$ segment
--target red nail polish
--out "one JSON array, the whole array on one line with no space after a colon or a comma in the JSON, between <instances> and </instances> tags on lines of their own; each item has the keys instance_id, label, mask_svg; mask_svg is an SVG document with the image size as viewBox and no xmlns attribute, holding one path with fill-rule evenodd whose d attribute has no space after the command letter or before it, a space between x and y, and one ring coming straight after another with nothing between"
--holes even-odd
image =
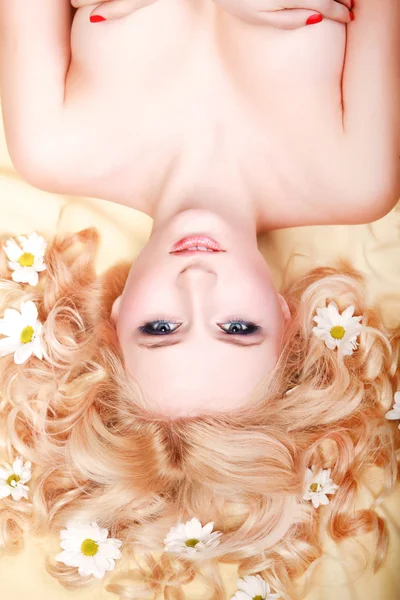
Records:
<instances>
[{"instance_id":1,"label":"red nail polish","mask_svg":"<svg viewBox=\"0 0 400 600\"><path fill-rule=\"evenodd\" d=\"M355 17L354 18L354 14L351 10L350 12L350 17L351 21L353 21Z\"/></svg>"},{"instance_id":2,"label":"red nail polish","mask_svg":"<svg viewBox=\"0 0 400 600\"><path fill-rule=\"evenodd\" d=\"M106 20L105 18L99 15L92 15L90 18L90 22L95 23L101 22Z\"/></svg>"},{"instance_id":3,"label":"red nail polish","mask_svg":"<svg viewBox=\"0 0 400 600\"><path fill-rule=\"evenodd\" d=\"M319 23L323 20L323 16L321 14L317 13L313 15L312 15L307 19L306 24L306 25L310 25Z\"/></svg>"},{"instance_id":4,"label":"red nail polish","mask_svg":"<svg viewBox=\"0 0 400 600\"><path fill-rule=\"evenodd\" d=\"M355 4L355 0L351 0L351 8L350 6L351 10L354 8Z\"/></svg>"}]
</instances>

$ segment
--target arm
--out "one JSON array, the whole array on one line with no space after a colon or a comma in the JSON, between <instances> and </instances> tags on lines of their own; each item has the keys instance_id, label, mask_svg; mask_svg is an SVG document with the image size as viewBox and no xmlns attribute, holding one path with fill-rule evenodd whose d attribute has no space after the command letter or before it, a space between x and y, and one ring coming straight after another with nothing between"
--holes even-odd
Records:
<instances>
[{"instance_id":1,"label":"arm","mask_svg":"<svg viewBox=\"0 0 400 600\"><path fill-rule=\"evenodd\" d=\"M12 160L16 162L18 170L29 180L35 179L35 159L41 164L40 152L46 152L45 144L49 137L56 137L64 102L65 81L70 59L70 46L71 8L69 0L4 0L0 0L0 82L3 114L8 147ZM37 149L36 159L31 152L26 153L25 139L33 140Z\"/></svg>"},{"instance_id":2,"label":"arm","mask_svg":"<svg viewBox=\"0 0 400 600\"><path fill-rule=\"evenodd\" d=\"M365 217L366 201L370 204L371 220L382 217L394 207L400 195L400 0L356 0L355 20L347 29L347 43L345 64L343 76L343 128L346 141L346 162L352 168L347 177L349 182L353 181L353 193L357 196L357 185L360 191L359 203L355 208L361 218Z\"/></svg>"}]
</instances>

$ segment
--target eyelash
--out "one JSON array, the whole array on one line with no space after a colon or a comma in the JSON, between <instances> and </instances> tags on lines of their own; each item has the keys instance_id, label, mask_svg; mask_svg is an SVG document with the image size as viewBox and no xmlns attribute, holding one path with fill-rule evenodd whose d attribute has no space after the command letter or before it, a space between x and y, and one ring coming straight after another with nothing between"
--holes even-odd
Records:
<instances>
[{"instance_id":1,"label":"eyelash","mask_svg":"<svg viewBox=\"0 0 400 600\"><path fill-rule=\"evenodd\" d=\"M224 330L221 330L228 335L251 335L261 330L261 326L252 323L238 318L232 318L226 322L220 324L223 325L235 323L240 323L246 325L247 329L241 332L230 333ZM159 318L138 327L139 331L147 335L172 335L176 330L172 332L162 333L148 332L148 326L153 326L158 323L169 324L179 324L178 322L170 321L164 318Z\"/></svg>"}]
</instances>

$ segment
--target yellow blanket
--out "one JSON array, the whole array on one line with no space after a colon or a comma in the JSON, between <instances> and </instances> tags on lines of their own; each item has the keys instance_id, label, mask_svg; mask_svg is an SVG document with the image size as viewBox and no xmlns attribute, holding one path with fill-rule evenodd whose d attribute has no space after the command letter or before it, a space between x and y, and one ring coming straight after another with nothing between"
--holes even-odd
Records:
<instances>
[{"instance_id":1,"label":"yellow blanket","mask_svg":"<svg viewBox=\"0 0 400 600\"><path fill-rule=\"evenodd\" d=\"M278 231L263 235L260 239L260 247L270 266L278 287L282 282L282 275L286 269L290 276L303 273L313 266L331 264L340 256L349 258L357 268L368 275L371 302L378 301L384 311L386 321L389 326L400 325L400 204L388 216L370 225L301 228ZM100 200L52 195L36 190L21 180L13 168L8 154L1 124L0 133L0 232L13 236L39 230L50 235L58 231L74 231L96 225L102 237L97 266L100 273L119 260L133 260L146 243L150 233L152 221L149 217L132 209ZM326 557L312 572L312 585L306 600L398 600L400 596L400 488L377 509L387 520L391 533L391 547L384 567L376 576L369 570L360 576L356 561L351 559L352 546L347 543L339 548L327 539L325 546ZM104 591L104 581L95 580L92 586L74 592L66 590L44 570L44 559L46 554L54 556L59 552L58 539L39 539L27 537L24 552L15 556L0 556L0 600L93 600L116 599L115 595ZM224 565L223 569L228 593L233 595L236 590L236 567ZM190 586L190 600L205 600L205 590L196 582ZM371 496L366 490L360 497L360 504L371 505Z\"/></svg>"}]
</instances>

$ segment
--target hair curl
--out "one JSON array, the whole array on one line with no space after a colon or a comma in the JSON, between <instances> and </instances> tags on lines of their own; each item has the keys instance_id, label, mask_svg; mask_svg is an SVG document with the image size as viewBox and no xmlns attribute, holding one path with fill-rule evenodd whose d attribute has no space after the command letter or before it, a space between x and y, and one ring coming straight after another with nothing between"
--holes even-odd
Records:
<instances>
[{"instance_id":1,"label":"hair curl","mask_svg":"<svg viewBox=\"0 0 400 600\"><path fill-rule=\"evenodd\" d=\"M115 328L110 319L111 305L123 288L130 265L120 265L97 277L94 264L99 237L96 229L90 228L74 234L53 237L46 254L47 272L36 289L12 282L2 256L0 267L0 313L10 306L19 310L21 301L33 300L38 308L45 341L45 361L32 357L25 365L15 365L12 355L0 359L0 428L1 452L10 462L17 452L34 463L30 501L3 500L0 509L0 546L8 552L19 552L27 526L37 536L58 532L72 516L92 519L123 541L123 566L128 558L136 565L123 573L118 567L106 589L124 599L162 597L166 600L180 600L187 597L182 587L199 575L208 586L212 600L226 599L220 563L238 563L239 576L260 573L276 590L293 598L304 597L293 582L321 557L320 512L301 499L307 466L331 468L331 477L340 487L330 502L327 530L334 542L369 532L376 536L372 565L375 571L382 565L388 546L388 529L373 508L355 509L357 491L370 467L379 467L382 474L382 494L388 494L396 484L399 435L397 427L384 418L399 384L400 332L386 329L377 311L367 308L363 277L344 262L336 268L318 268L283 291L294 317L287 329L279 362L255 393L253 401L233 412L175 419L153 415L134 383L126 377ZM359 349L352 356L342 357L311 334L316 308L333 299L342 309L352 303L364 320ZM223 532L220 545L204 554L202 560L181 559L163 552L163 540L170 527L195 516L203 523L214 520L216 529ZM69 590L89 584L91 578L83 579L75 569L48 560L45 568Z\"/></svg>"}]
</instances>

